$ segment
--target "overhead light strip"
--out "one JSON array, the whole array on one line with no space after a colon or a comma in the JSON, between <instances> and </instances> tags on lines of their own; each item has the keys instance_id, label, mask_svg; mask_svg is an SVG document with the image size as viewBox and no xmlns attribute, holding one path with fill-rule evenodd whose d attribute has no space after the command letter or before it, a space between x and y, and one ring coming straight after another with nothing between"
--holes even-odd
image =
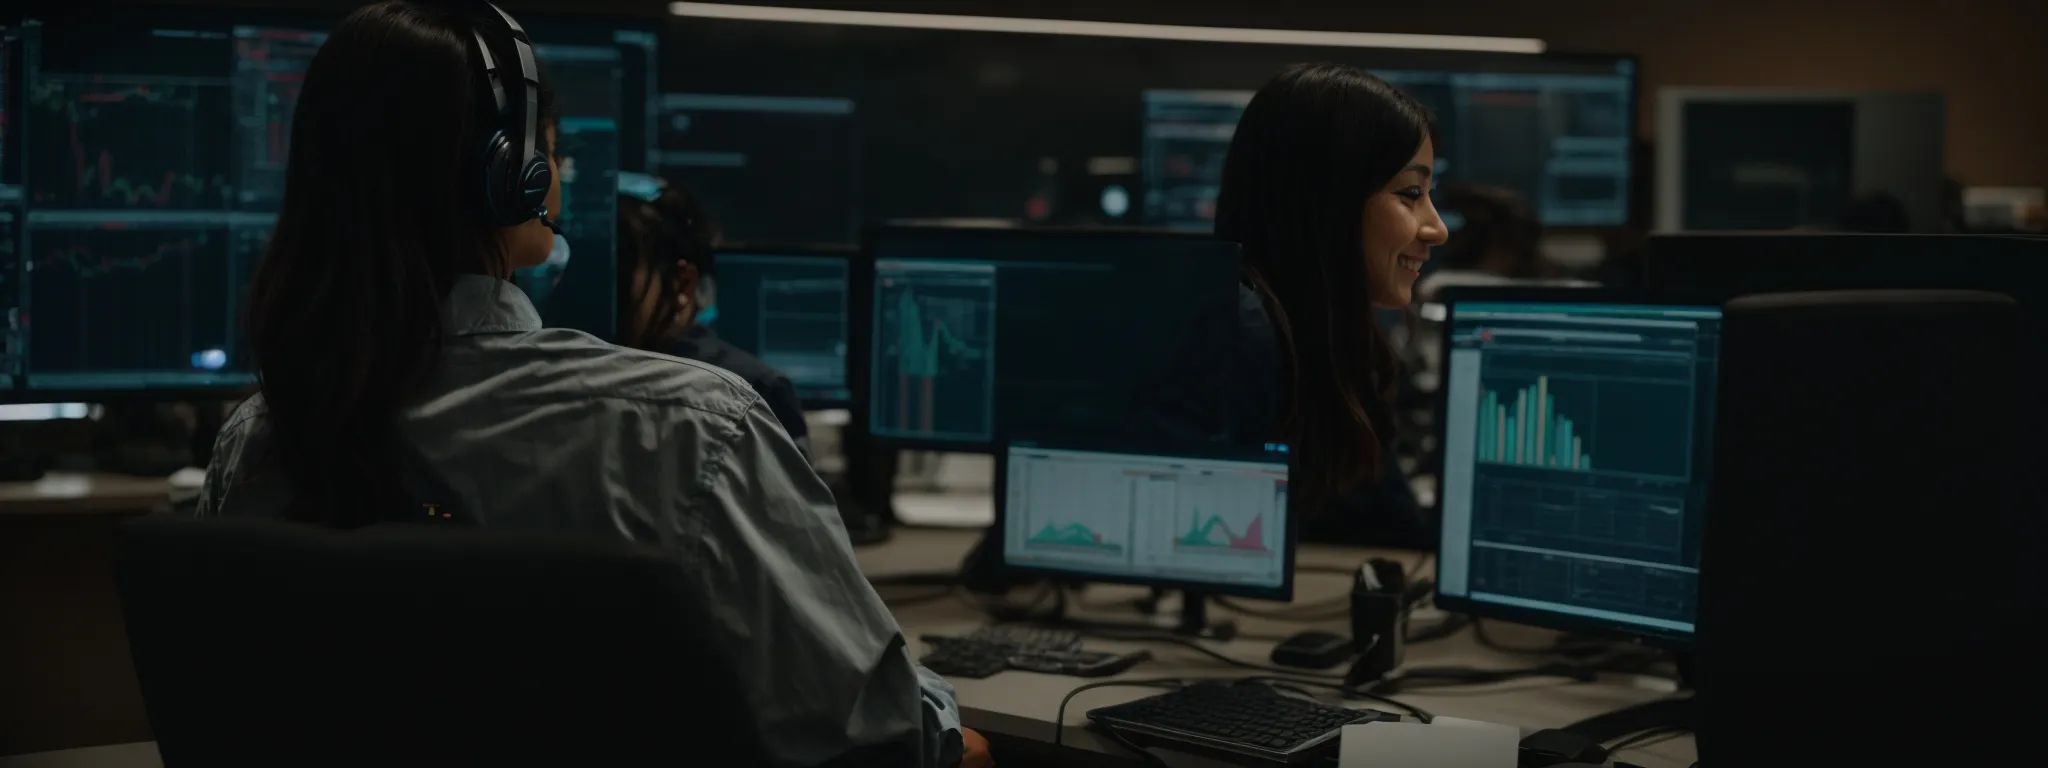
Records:
<instances>
[{"instance_id":1,"label":"overhead light strip","mask_svg":"<svg viewBox=\"0 0 2048 768\"><path fill-rule=\"evenodd\" d=\"M696 2L672 2L669 7L672 15L687 17L775 22L1141 39L1252 44L1463 51L1538 55L1546 50L1541 39L1439 35L1235 28L997 17L814 9L739 5Z\"/></svg>"}]
</instances>

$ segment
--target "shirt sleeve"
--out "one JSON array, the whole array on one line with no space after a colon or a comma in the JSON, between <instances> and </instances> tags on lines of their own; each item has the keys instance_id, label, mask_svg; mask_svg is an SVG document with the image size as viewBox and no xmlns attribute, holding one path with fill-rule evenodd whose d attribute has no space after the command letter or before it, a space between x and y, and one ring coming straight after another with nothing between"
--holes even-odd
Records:
<instances>
[{"instance_id":1,"label":"shirt sleeve","mask_svg":"<svg viewBox=\"0 0 2048 768\"><path fill-rule=\"evenodd\" d=\"M729 433L714 439L680 495L686 505L675 522L680 543L701 579L710 640L745 683L759 742L773 765L814 765L856 754L892 755L894 763L940 768L955 766L961 754L960 720L951 685L911 660L900 628L858 568L831 494L763 401L757 399Z\"/></svg>"},{"instance_id":2,"label":"shirt sleeve","mask_svg":"<svg viewBox=\"0 0 2048 768\"><path fill-rule=\"evenodd\" d=\"M806 457L810 456L810 441L800 398L794 385L788 378L778 375L768 379L759 386L759 392L779 423Z\"/></svg>"}]
</instances>

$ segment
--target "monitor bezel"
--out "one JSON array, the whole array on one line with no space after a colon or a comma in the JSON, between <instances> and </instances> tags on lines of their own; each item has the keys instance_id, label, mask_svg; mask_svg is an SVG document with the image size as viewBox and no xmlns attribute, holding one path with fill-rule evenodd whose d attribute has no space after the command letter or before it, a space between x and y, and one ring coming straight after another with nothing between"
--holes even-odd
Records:
<instances>
[{"instance_id":1,"label":"monitor bezel","mask_svg":"<svg viewBox=\"0 0 2048 768\"><path fill-rule=\"evenodd\" d=\"M1097 238L1155 239L1212 242L1222 242L1209 233L1149 227L1046 227L892 223L867 226L862 231L859 253L849 269L849 286L853 293L850 309L848 373L856 421L865 424L871 409L871 386L874 322L874 297L878 243L886 237L901 236L1062 240ZM895 450L916 450L985 455L997 455L1001 450L1004 428L1000 423L991 423L990 437L984 441L952 440L877 434L870 427L866 439L877 448ZM999 389L1001 376L999 370L994 376Z\"/></svg>"},{"instance_id":2,"label":"monitor bezel","mask_svg":"<svg viewBox=\"0 0 2048 768\"><path fill-rule=\"evenodd\" d=\"M1272 451L1225 443L1199 444L1109 440L1068 436L1023 435L999 435L995 442L992 491L994 520L987 533L1000 572L1045 579L1131 585L1179 590L1192 595L1214 595L1285 601L1292 601L1294 594L1301 511L1300 496L1290 488L1284 513L1283 577L1277 588L1238 584L1225 585L1177 579L1093 573L1072 570L1011 564L1007 558L1007 499L1010 451L1025 448L1138 455L1184 456L1193 459L1252 461L1272 455ZM1296 466L1295 454L1284 450L1291 485Z\"/></svg>"},{"instance_id":3,"label":"monitor bezel","mask_svg":"<svg viewBox=\"0 0 2048 768\"><path fill-rule=\"evenodd\" d=\"M1660 292L1592 288L1501 286L1450 287L1436 300L1445 307L1437 353L1445 368L1432 399L1436 414L1446 414L1449 404L1448 367L1454 339L1449 329L1455 321L1457 303L1536 303L1624 305L1722 308L1724 301L1703 297ZM1439 593L1433 598L1436 606L1446 611L1563 631L1584 632L1665 649L1682 650L1695 646L1699 632L1696 615L1692 632L1667 631L1626 622L1593 618L1546 610L1504 605ZM1432 432L1439 449L1431 468L1441 487L1448 458L1449 419L1437 418ZM1436 584L1442 584L1447 516L1439 505L1437 519L1437 547L1431 570ZM1439 504L1444 494L1439 486Z\"/></svg>"},{"instance_id":4,"label":"monitor bezel","mask_svg":"<svg viewBox=\"0 0 2048 768\"><path fill-rule=\"evenodd\" d=\"M800 405L806 411L849 409L857 398L853 385L852 359L854 350L853 297L855 290L854 273L860 250L854 246L846 245L812 243L783 246L764 243L747 243L717 247L712 250L714 260L727 254L771 258L781 257L796 258L825 258L841 260L846 268L846 298L843 304L848 315L845 319L847 358L844 368L846 379L842 384L847 398L827 398L805 397L802 389L798 389Z\"/></svg>"}]
</instances>

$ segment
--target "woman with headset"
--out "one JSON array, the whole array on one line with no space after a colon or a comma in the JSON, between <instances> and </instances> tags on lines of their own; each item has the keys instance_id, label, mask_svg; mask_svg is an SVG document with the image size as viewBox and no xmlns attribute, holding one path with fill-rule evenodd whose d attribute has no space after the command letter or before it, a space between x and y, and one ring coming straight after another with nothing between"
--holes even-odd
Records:
<instances>
[{"instance_id":1,"label":"woman with headset","mask_svg":"<svg viewBox=\"0 0 2048 768\"><path fill-rule=\"evenodd\" d=\"M547 144L549 97L530 68L530 43L512 18L483 2L461 8L391 0L359 8L334 29L308 68L292 128L287 186L271 243L252 285L248 323L261 392L240 406L220 433L199 507L200 515L278 518L343 528L420 518L429 506L463 524L504 530L619 537L665 547L690 572L708 611L698 623L720 658L705 660L737 672L756 731L729 748L752 748L759 764L806 765L887 757L924 766L988 765L986 742L961 727L949 685L910 661L900 629L855 565L828 492L756 393L734 376L711 366L614 346L577 331L543 329L532 303L506 279L515 269L544 263L554 242L548 217L561 203Z\"/></svg>"},{"instance_id":2,"label":"woman with headset","mask_svg":"<svg viewBox=\"0 0 2048 768\"><path fill-rule=\"evenodd\" d=\"M1288 443L1297 458L1294 485L1303 509L1341 513L1311 517L1311 524L1370 528L1404 544L1419 544L1432 533L1392 456L1397 360L1378 321L1377 310L1407 308L1432 246L1443 244L1448 233L1430 198L1434 162L1433 119L1416 100L1368 73L1336 64L1291 66L1266 83L1247 106L1232 137L1216 207L1216 235L1243 246L1244 265L1237 312L1204 335L1163 388L1139 406L1147 432L1170 438Z\"/></svg>"}]
</instances>

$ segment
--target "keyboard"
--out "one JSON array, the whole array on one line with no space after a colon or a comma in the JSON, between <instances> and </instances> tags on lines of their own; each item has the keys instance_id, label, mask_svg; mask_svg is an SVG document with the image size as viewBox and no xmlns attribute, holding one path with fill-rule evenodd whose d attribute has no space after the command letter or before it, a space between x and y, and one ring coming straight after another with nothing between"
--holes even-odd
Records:
<instances>
[{"instance_id":1,"label":"keyboard","mask_svg":"<svg viewBox=\"0 0 2048 768\"><path fill-rule=\"evenodd\" d=\"M1010 646L953 639L933 643L934 638L926 638L929 650L918 662L941 676L979 679L989 677L1010 667L1009 658L1017 650Z\"/></svg>"},{"instance_id":2,"label":"keyboard","mask_svg":"<svg viewBox=\"0 0 2048 768\"><path fill-rule=\"evenodd\" d=\"M1008 645L1028 650L1065 651L1079 651L1083 642L1080 633L1072 630L1038 627L1027 625L1010 624L981 627L963 639L987 643Z\"/></svg>"},{"instance_id":3,"label":"keyboard","mask_svg":"<svg viewBox=\"0 0 2048 768\"><path fill-rule=\"evenodd\" d=\"M1103 677L1118 674L1152 657L1148 651L1113 653L1080 650L1079 634L1060 630L1046 630L1027 627L988 627L964 637L926 636L922 638L930 649L919 662L939 675L951 677L984 678L1008 669L1081 677Z\"/></svg>"},{"instance_id":4,"label":"keyboard","mask_svg":"<svg viewBox=\"0 0 2048 768\"><path fill-rule=\"evenodd\" d=\"M1026 671L1080 677L1105 677L1115 675L1151 658L1151 654L1145 650L1123 653L1112 653L1074 650L1070 651L1021 651L1008 657L1009 668Z\"/></svg>"},{"instance_id":5,"label":"keyboard","mask_svg":"<svg viewBox=\"0 0 2048 768\"><path fill-rule=\"evenodd\" d=\"M1381 720L1398 720L1398 716L1367 709L1350 709L1287 695L1266 685L1253 683L1202 683L1120 705L1094 709L1087 714L1092 722L1127 736L1139 735L1183 751L1240 762L1248 758L1263 764L1296 764L1324 757L1336 746L1341 727L1348 724Z\"/></svg>"}]
</instances>

